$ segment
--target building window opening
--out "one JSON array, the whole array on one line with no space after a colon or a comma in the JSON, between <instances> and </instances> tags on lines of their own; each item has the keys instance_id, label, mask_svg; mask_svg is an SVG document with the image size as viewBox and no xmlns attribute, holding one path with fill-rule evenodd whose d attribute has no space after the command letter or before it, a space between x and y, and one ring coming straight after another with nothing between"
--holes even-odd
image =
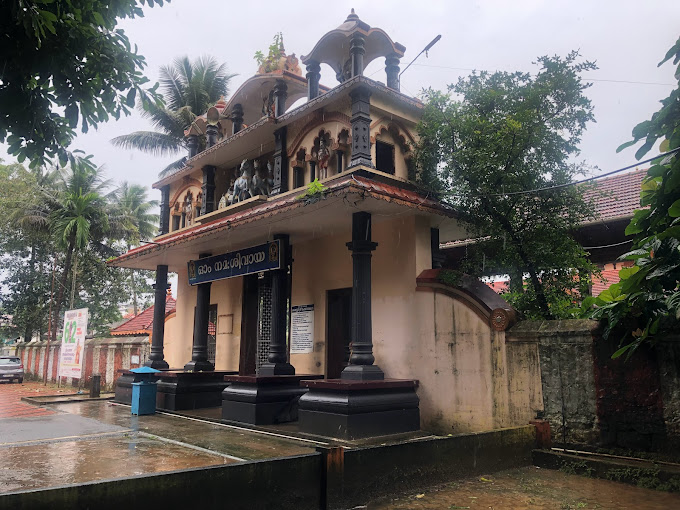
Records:
<instances>
[{"instance_id":1,"label":"building window opening","mask_svg":"<svg viewBox=\"0 0 680 510\"><path fill-rule=\"evenodd\" d=\"M217 313L217 306L218 305L214 304L209 306L208 334L207 341L208 361L214 365L216 357L216 340L217 322L218 318Z\"/></svg>"},{"instance_id":2,"label":"building window opening","mask_svg":"<svg viewBox=\"0 0 680 510\"><path fill-rule=\"evenodd\" d=\"M299 188L303 186L304 186L304 169L300 167L294 167L293 172L293 188Z\"/></svg>"},{"instance_id":3,"label":"building window opening","mask_svg":"<svg viewBox=\"0 0 680 510\"><path fill-rule=\"evenodd\" d=\"M394 159L395 155L395 150L394 145L379 141L376 141L376 169L382 172L391 174L395 174L395 163Z\"/></svg>"}]
</instances>

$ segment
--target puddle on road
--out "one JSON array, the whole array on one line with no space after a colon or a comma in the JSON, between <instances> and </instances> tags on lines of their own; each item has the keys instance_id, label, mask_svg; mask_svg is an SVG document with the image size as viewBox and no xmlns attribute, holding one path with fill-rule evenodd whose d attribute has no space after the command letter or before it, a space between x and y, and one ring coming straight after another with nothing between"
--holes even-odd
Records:
<instances>
[{"instance_id":1,"label":"puddle on road","mask_svg":"<svg viewBox=\"0 0 680 510\"><path fill-rule=\"evenodd\" d=\"M91 439L41 443L27 446L10 446L0 448L0 494L10 492L60 486L70 484L191 468L226 464L236 462L221 456L213 455L177 445L131 434L122 434Z\"/></svg>"},{"instance_id":2,"label":"puddle on road","mask_svg":"<svg viewBox=\"0 0 680 510\"><path fill-rule=\"evenodd\" d=\"M454 509L486 510L527 509L546 510L567 509L625 509L666 510L680 507L680 495L640 488L620 483L571 475L556 471L528 467L474 478L466 479L425 490L421 493L369 504L367 510L431 510Z\"/></svg>"}]
</instances>

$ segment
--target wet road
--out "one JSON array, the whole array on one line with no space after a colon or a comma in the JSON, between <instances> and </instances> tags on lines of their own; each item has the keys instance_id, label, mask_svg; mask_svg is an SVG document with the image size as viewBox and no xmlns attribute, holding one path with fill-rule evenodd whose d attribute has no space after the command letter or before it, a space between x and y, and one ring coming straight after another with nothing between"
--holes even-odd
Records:
<instances>
[{"instance_id":1,"label":"wet road","mask_svg":"<svg viewBox=\"0 0 680 510\"><path fill-rule=\"evenodd\" d=\"M114 405L107 401L76 402L37 407L20 401L22 395L50 392L29 384L22 386L0 385L0 402L5 404L6 414L0 417L0 494L17 491L53 487L86 482L191 468L196 468L295 455L314 452L315 442L300 440L189 418L165 414L134 417L127 406Z\"/></svg>"},{"instance_id":2,"label":"wet road","mask_svg":"<svg viewBox=\"0 0 680 510\"><path fill-rule=\"evenodd\" d=\"M463 480L424 490L422 492L369 504L366 510L419 510L462 509L479 510L534 509L538 510L601 509L623 509L667 510L680 508L680 495L651 490L605 480L588 478L534 467L527 467Z\"/></svg>"}]
</instances>

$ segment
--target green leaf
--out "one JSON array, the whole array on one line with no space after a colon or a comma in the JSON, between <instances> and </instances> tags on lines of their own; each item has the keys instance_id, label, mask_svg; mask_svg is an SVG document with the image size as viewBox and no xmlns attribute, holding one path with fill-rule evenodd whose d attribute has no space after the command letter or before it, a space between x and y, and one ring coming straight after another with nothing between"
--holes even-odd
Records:
<instances>
[{"instance_id":1,"label":"green leaf","mask_svg":"<svg viewBox=\"0 0 680 510\"><path fill-rule=\"evenodd\" d=\"M632 343L618 349L615 353L612 354L611 359L617 359L627 351L634 345Z\"/></svg>"},{"instance_id":2,"label":"green leaf","mask_svg":"<svg viewBox=\"0 0 680 510\"><path fill-rule=\"evenodd\" d=\"M98 11L93 11L92 13L95 21L100 27L104 27L105 26L105 22L104 19Z\"/></svg>"},{"instance_id":3,"label":"green leaf","mask_svg":"<svg viewBox=\"0 0 680 510\"><path fill-rule=\"evenodd\" d=\"M620 145L616 150L617 154L618 153L627 148L636 144L637 142L637 140L633 140Z\"/></svg>"},{"instance_id":4,"label":"green leaf","mask_svg":"<svg viewBox=\"0 0 680 510\"><path fill-rule=\"evenodd\" d=\"M634 266L630 267L626 267L622 268L619 272L619 277L622 279L626 279L640 271L640 267L638 266Z\"/></svg>"},{"instance_id":5,"label":"green leaf","mask_svg":"<svg viewBox=\"0 0 680 510\"><path fill-rule=\"evenodd\" d=\"M134 107L136 94L137 91L136 88L131 88L127 95L126 100L126 105L130 107Z\"/></svg>"},{"instance_id":6,"label":"green leaf","mask_svg":"<svg viewBox=\"0 0 680 510\"><path fill-rule=\"evenodd\" d=\"M680 199L678 199L669 207L668 212L669 216L676 218L676 217L680 217Z\"/></svg>"}]
</instances>

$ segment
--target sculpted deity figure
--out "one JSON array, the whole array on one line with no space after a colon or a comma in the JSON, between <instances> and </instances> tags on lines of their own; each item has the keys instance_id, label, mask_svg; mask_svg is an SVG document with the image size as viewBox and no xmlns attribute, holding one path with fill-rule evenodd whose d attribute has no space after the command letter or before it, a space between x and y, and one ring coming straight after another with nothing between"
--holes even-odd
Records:
<instances>
[{"instance_id":1,"label":"sculpted deity figure","mask_svg":"<svg viewBox=\"0 0 680 510\"><path fill-rule=\"evenodd\" d=\"M225 208L227 205L227 200L226 193L221 196L221 197L218 204L218 210Z\"/></svg>"},{"instance_id":2,"label":"sculpted deity figure","mask_svg":"<svg viewBox=\"0 0 680 510\"><path fill-rule=\"evenodd\" d=\"M234 204L252 197L251 193L252 165L246 158L242 162L240 169L240 177L235 181L234 188Z\"/></svg>"},{"instance_id":3,"label":"sculpted deity figure","mask_svg":"<svg viewBox=\"0 0 680 510\"><path fill-rule=\"evenodd\" d=\"M331 156L331 152L326 143L325 137L322 135L319 139L319 148L317 154L317 158L319 173L319 178L323 179L324 178L328 177L328 166Z\"/></svg>"}]
</instances>

